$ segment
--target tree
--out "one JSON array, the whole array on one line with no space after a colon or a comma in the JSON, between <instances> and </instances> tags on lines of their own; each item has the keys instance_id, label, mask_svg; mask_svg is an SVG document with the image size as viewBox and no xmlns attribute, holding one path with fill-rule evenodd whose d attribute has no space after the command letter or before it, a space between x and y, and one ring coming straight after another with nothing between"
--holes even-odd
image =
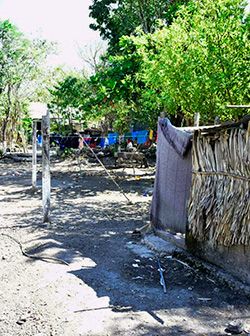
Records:
<instances>
[{"instance_id":1,"label":"tree","mask_svg":"<svg viewBox=\"0 0 250 336\"><path fill-rule=\"evenodd\" d=\"M1 140L5 149L7 144L7 140L12 141L14 134L13 130L16 130L21 123L22 118L27 110L27 105L29 100L35 93L37 86L35 85L36 81L42 74L42 69L41 65L44 61L48 54L51 46L45 41L39 40L30 41L13 25L8 21L2 21L0 24L0 112Z\"/></svg>"},{"instance_id":2,"label":"tree","mask_svg":"<svg viewBox=\"0 0 250 336\"><path fill-rule=\"evenodd\" d=\"M79 48L79 55L83 61L87 66L87 68L91 71L87 71L93 74L95 74L99 69L102 65L102 61L101 60L105 53L105 49L103 45L104 44L99 43L93 46L86 46L83 48Z\"/></svg>"},{"instance_id":3,"label":"tree","mask_svg":"<svg viewBox=\"0 0 250 336\"><path fill-rule=\"evenodd\" d=\"M90 94L88 98L88 104L94 116L110 119L115 127L126 129L136 122L153 127L156 123L159 113L164 109L169 117L178 125L193 125L194 114L200 112L202 123L213 123L216 116L222 120L237 119L247 112L240 110L229 110L224 107L228 104L249 104L249 98L248 72L249 66L249 17L245 12L246 2L241 0L220 0L213 2L206 0L191 0L174 14L175 18L170 25L163 22L154 26L152 34L137 28L133 35L121 37L115 47L117 52L108 52L105 63L89 81ZM105 5L112 20L116 16L118 9L123 7L126 2L99 1L99 5ZM108 17L104 9L102 21ZM105 37L113 37L111 33Z\"/></svg>"},{"instance_id":4,"label":"tree","mask_svg":"<svg viewBox=\"0 0 250 336\"><path fill-rule=\"evenodd\" d=\"M97 21L89 26L94 30L99 30L101 36L105 39L109 41L110 51L111 53L117 52L117 47L119 40L122 36L129 35L135 32L136 28L139 27L146 33L152 33L155 29L157 25L157 20L160 19L164 20L164 24L170 25L177 11L182 4L187 2L187 0L94 0L92 6L90 6L90 16Z\"/></svg>"},{"instance_id":5,"label":"tree","mask_svg":"<svg viewBox=\"0 0 250 336\"><path fill-rule=\"evenodd\" d=\"M83 75L79 73L71 73L65 73L63 78L57 82L54 86L50 91L52 98L51 97L50 107L53 113L57 118L59 120L58 129L62 133L64 129L68 132L73 132L73 121L77 121L80 123L84 124L86 120L87 116L86 108L90 94L89 89L88 79Z\"/></svg>"},{"instance_id":6,"label":"tree","mask_svg":"<svg viewBox=\"0 0 250 336\"><path fill-rule=\"evenodd\" d=\"M170 25L175 17L177 12L181 5L187 3L187 0L174 0L169 1L163 0L95 0L90 8L91 12L90 14L97 22L91 25L92 29L99 30L102 36L109 41L109 48L107 53L103 59L103 63L94 76L92 76L90 81L95 93L92 96L91 106L95 111L95 115L101 116L102 112L106 119L111 120L110 126L130 128L132 124L139 122L142 124L153 125L155 121L148 109L157 107L155 113L159 112L162 106L158 99L156 104L151 100L153 104L148 104L149 91L143 96L145 84L139 77L140 68L143 66L142 58L137 51L136 45L131 38L124 36L129 34L140 35L143 31L147 36L154 31L161 25ZM158 19L162 19L161 23Z\"/></svg>"},{"instance_id":7,"label":"tree","mask_svg":"<svg viewBox=\"0 0 250 336\"><path fill-rule=\"evenodd\" d=\"M213 2L206 0L200 0L191 2L180 10L177 18L171 26L163 28L150 35L141 34L141 36L132 38L143 60L144 65L139 77L145 83L144 98L150 92L151 100L160 101L170 115L182 114L187 124L192 123L194 114L199 112L204 123L213 122L217 115L222 119L238 119L245 111L235 110L234 115L224 107L228 104L247 104L249 100L248 70L249 66L249 19L244 10L246 6L245 0L220 0ZM154 52L150 52L148 47L154 44Z\"/></svg>"}]
</instances>

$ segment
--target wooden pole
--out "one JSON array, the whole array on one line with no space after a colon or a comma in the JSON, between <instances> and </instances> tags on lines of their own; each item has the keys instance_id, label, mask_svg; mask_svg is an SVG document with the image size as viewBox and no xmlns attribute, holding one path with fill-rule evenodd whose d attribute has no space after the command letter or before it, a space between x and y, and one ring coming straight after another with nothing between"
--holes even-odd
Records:
<instances>
[{"instance_id":1,"label":"wooden pole","mask_svg":"<svg viewBox=\"0 0 250 336\"><path fill-rule=\"evenodd\" d=\"M160 113L160 118L163 119L165 118L166 114L165 110L161 112Z\"/></svg>"},{"instance_id":2,"label":"wooden pole","mask_svg":"<svg viewBox=\"0 0 250 336\"><path fill-rule=\"evenodd\" d=\"M217 115L214 120L214 125L218 125L221 124L220 119L219 115L218 117Z\"/></svg>"},{"instance_id":3,"label":"wooden pole","mask_svg":"<svg viewBox=\"0 0 250 336\"><path fill-rule=\"evenodd\" d=\"M200 122L200 113L195 113L194 118L194 126L198 127Z\"/></svg>"},{"instance_id":4,"label":"wooden pole","mask_svg":"<svg viewBox=\"0 0 250 336\"><path fill-rule=\"evenodd\" d=\"M246 109L250 109L250 105L226 105L227 108L239 108Z\"/></svg>"},{"instance_id":5,"label":"wooden pole","mask_svg":"<svg viewBox=\"0 0 250 336\"><path fill-rule=\"evenodd\" d=\"M48 109L46 116L42 116L42 192L43 214L43 222L50 222L50 194L51 190L50 169L50 117L50 113Z\"/></svg>"},{"instance_id":6,"label":"wooden pole","mask_svg":"<svg viewBox=\"0 0 250 336\"><path fill-rule=\"evenodd\" d=\"M32 131L32 188L35 192L37 185L37 141L36 137L37 129L37 121L33 120Z\"/></svg>"}]
</instances>

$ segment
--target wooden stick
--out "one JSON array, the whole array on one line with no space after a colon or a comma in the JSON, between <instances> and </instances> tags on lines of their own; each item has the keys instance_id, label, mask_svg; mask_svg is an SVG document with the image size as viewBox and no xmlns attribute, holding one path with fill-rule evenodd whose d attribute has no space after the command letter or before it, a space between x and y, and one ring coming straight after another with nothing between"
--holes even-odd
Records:
<instances>
[{"instance_id":1,"label":"wooden stick","mask_svg":"<svg viewBox=\"0 0 250 336\"><path fill-rule=\"evenodd\" d=\"M33 120L32 131L32 189L35 190L36 190L37 184L37 143L36 139L37 127L37 121Z\"/></svg>"},{"instance_id":2,"label":"wooden stick","mask_svg":"<svg viewBox=\"0 0 250 336\"><path fill-rule=\"evenodd\" d=\"M160 118L163 119L166 117L166 113L165 110L160 113Z\"/></svg>"},{"instance_id":3,"label":"wooden stick","mask_svg":"<svg viewBox=\"0 0 250 336\"><path fill-rule=\"evenodd\" d=\"M226 105L227 108L245 108L249 109L250 107L250 105Z\"/></svg>"},{"instance_id":4,"label":"wooden stick","mask_svg":"<svg viewBox=\"0 0 250 336\"><path fill-rule=\"evenodd\" d=\"M195 113L194 118L194 126L197 127L199 126L200 120L200 113Z\"/></svg>"},{"instance_id":5,"label":"wooden stick","mask_svg":"<svg viewBox=\"0 0 250 336\"><path fill-rule=\"evenodd\" d=\"M48 109L46 116L42 116L42 172L42 192L43 214L43 222L50 222L50 193L51 189L50 170L50 135L49 137L50 129L50 113Z\"/></svg>"}]
</instances>

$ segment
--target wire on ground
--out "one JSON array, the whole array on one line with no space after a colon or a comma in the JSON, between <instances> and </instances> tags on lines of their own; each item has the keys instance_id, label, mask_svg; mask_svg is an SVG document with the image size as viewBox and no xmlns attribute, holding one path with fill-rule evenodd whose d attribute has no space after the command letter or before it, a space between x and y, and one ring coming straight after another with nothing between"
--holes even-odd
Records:
<instances>
[{"instance_id":1,"label":"wire on ground","mask_svg":"<svg viewBox=\"0 0 250 336\"><path fill-rule=\"evenodd\" d=\"M49 260L63 264L69 266L69 265L70 264L65 261L64 260L53 257L45 256L37 256L29 254L24 250L22 244L15 238L8 234L4 233L0 233L1 236L9 237L8 238L18 244L22 253L25 257L37 260L45 261Z\"/></svg>"}]
</instances>

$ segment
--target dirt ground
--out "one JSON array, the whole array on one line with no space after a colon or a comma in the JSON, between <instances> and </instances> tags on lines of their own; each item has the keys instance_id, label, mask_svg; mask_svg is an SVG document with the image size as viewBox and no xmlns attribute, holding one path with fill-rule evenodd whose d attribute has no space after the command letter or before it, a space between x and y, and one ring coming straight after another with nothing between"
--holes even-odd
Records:
<instances>
[{"instance_id":1,"label":"dirt ground","mask_svg":"<svg viewBox=\"0 0 250 336\"><path fill-rule=\"evenodd\" d=\"M165 295L160 284L157 260L154 254L131 235L134 229L144 224L147 219L151 198L146 191L152 186L153 176L145 173L153 170L138 169L136 174L145 174L140 178L132 176L132 169L115 171L119 176L119 182L133 204L127 204L126 200L98 165L83 163L81 173L77 164L70 161L52 163L52 212L50 224L42 224L41 197L41 188L34 194L31 190L31 182L30 163L0 162L0 233L8 234L22 243L26 251L31 254L51 256L66 261L69 265L27 258L21 254L19 245L8 237L1 235L0 244L0 336L86 336L113 336L118 335L127 336L194 335L205 336L227 335L225 329L230 321L241 321L246 331L250 329L250 299L222 285L215 278L211 279L200 272L195 272L176 261L165 257L159 258L163 267L167 288ZM41 185L41 173L39 173L39 185Z\"/></svg>"}]
</instances>

